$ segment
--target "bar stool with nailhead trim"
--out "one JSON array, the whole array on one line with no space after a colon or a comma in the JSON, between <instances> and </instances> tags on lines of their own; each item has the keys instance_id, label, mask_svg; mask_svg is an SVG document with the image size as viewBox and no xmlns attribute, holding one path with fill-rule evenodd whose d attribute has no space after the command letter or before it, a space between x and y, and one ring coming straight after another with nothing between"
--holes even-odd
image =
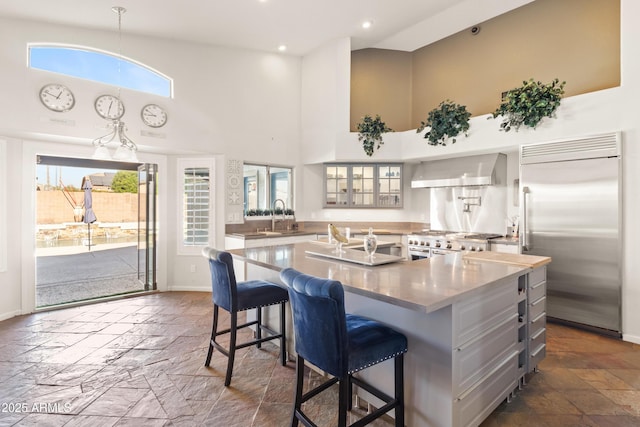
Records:
<instances>
[{"instance_id":1,"label":"bar stool with nailhead trim","mask_svg":"<svg viewBox=\"0 0 640 427\"><path fill-rule=\"evenodd\" d=\"M280 339L280 354L281 364L285 366L286 358L285 304L289 300L287 289L280 285L262 280L252 280L241 282L236 282L232 257L229 252L219 251L212 248L204 248L202 254L209 259L212 283L212 297L214 305L212 331L205 366L209 366L214 348L218 350L228 358L225 382L225 386L230 386L236 350L253 345L260 349L262 342L276 339ZM270 305L280 304L280 334L262 323L262 308ZM241 344L236 343L237 330L255 325L255 339ZM230 328L218 331L218 313L220 307L230 313ZM256 308L256 320L238 325L237 320L238 312ZM230 334L229 349L223 348L215 338L226 333ZM263 332L268 333L266 337L261 336Z\"/></svg>"},{"instance_id":2,"label":"bar stool with nailhead trim","mask_svg":"<svg viewBox=\"0 0 640 427\"><path fill-rule=\"evenodd\" d=\"M407 340L404 335L376 321L359 316L345 313L343 287L339 281L319 278L301 273L288 267L281 272L281 279L288 287L293 316L295 340L295 350L297 355L295 400L291 425L297 427L300 420L306 427L315 425L302 410L302 405L309 400L334 384L339 383L338 427L346 427L347 411L352 409L352 386L355 384L383 401L384 405L355 422L351 426L363 426L390 411L395 409L395 426L399 427L404 426L404 397L403 366L404 354L407 350ZM357 372L391 358L394 358L394 397L390 397L379 389L359 378L352 376ZM334 377L303 394L304 365L306 361Z\"/></svg>"}]
</instances>

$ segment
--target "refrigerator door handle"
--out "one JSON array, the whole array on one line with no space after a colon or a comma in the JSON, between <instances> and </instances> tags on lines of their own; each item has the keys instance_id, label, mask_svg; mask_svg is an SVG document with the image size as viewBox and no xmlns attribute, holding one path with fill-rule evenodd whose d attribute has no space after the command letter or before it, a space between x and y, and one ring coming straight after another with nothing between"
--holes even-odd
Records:
<instances>
[{"instance_id":1,"label":"refrigerator door handle","mask_svg":"<svg viewBox=\"0 0 640 427\"><path fill-rule=\"evenodd\" d=\"M522 205L523 210L522 215L522 251L529 251L528 230L527 204L527 197L530 191L528 186L524 186L522 189L523 194Z\"/></svg>"}]
</instances>

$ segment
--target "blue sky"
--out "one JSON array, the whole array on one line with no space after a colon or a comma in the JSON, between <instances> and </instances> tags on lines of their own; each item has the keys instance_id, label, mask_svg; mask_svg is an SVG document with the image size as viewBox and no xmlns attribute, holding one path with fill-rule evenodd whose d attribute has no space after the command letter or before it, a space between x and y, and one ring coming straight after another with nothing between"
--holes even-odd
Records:
<instances>
[{"instance_id":1,"label":"blue sky","mask_svg":"<svg viewBox=\"0 0 640 427\"><path fill-rule=\"evenodd\" d=\"M85 49L50 46L31 46L29 50L29 63L30 67L117 86L167 97L171 97L171 80L144 66L126 59L121 61L119 57L104 53Z\"/></svg>"}]
</instances>

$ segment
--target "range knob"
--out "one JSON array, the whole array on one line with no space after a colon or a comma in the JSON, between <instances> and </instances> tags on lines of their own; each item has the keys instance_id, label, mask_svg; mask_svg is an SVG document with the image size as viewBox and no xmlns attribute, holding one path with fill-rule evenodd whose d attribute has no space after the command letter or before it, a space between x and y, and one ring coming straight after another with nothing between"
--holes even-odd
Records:
<instances>
[{"instance_id":1,"label":"range knob","mask_svg":"<svg viewBox=\"0 0 640 427\"><path fill-rule=\"evenodd\" d=\"M435 245L436 248L440 248L441 247L441 243L440 242L436 242Z\"/></svg>"},{"instance_id":2,"label":"range knob","mask_svg":"<svg viewBox=\"0 0 640 427\"><path fill-rule=\"evenodd\" d=\"M462 246L461 244L460 249L464 251L465 250L465 246L463 244Z\"/></svg>"},{"instance_id":3,"label":"range knob","mask_svg":"<svg viewBox=\"0 0 640 427\"><path fill-rule=\"evenodd\" d=\"M470 251L475 251L475 247L473 246L471 246L470 249Z\"/></svg>"},{"instance_id":4,"label":"range knob","mask_svg":"<svg viewBox=\"0 0 640 427\"><path fill-rule=\"evenodd\" d=\"M426 241L425 244L426 246L430 246L430 242L428 241Z\"/></svg>"},{"instance_id":5,"label":"range knob","mask_svg":"<svg viewBox=\"0 0 640 427\"><path fill-rule=\"evenodd\" d=\"M452 247L452 246L449 242L446 246L447 249L451 249Z\"/></svg>"},{"instance_id":6,"label":"range knob","mask_svg":"<svg viewBox=\"0 0 640 427\"><path fill-rule=\"evenodd\" d=\"M421 241L420 244L421 246L425 246L425 242L423 241Z\"/></svg>"},{"instance_id":7,"label":"range knob","mask_svg":"<svg viewBox=\"0 0 640 427\"><path fill-rule=\"evenodd\" d=\"M483 249L482 247L478 247L477 251L479 252L484 250Z\"/></svg>"}]
</instances>

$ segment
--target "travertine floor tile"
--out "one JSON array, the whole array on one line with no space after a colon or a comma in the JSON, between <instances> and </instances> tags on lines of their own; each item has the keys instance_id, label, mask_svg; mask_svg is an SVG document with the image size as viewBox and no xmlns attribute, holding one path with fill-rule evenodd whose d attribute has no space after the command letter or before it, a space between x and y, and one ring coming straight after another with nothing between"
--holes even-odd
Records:
<instances>
[{"instance_id":1,"label":"travertine floor tile","mask_svg":"<svg viewBox=\"0 0 640 427\"><path fill-rule=\"evenodd\" d=\"M228 359L215 350L209 367L204 367L212 320L211 294L191 292L172 292L145 295L138 297L18 317L0 322L0 402L23 401L49 412L0 413L0 426L151 426L276 427L289 425L294 392L295 360L280 366L278 348L273 342L264 343L262 349L246 348L238 351L231 386L226 389L223 384ZM540 371L527 377L527 383L510 403L503 402L483 423L482 427L525 426L638 427L640 420L640 346L560 325L547 324L547 357L539 366ZM337 414L337 389L335 385L304 406L305 410L323 426L335 426ZM305 386L324 380L319 374L307 368ZM373 426L393 426L388 417L374 422ZM228 326L229 316L221 311L220 324ZM239 342L252 337L249 330L239 334ZM363 411L357 408L350 416L351 420L363 416ZM221 337L221 343L228 345L228 337Z\"/></svg>"}]
</instances>

